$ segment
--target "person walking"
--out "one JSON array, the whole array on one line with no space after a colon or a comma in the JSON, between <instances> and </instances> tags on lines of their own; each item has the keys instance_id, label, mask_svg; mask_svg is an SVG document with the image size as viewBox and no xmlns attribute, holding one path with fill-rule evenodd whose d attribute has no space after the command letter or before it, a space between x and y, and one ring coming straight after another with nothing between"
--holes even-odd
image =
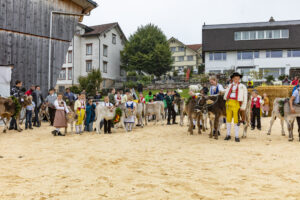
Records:
<instances>
[{"instance_id":1,"label":"person walking","mask_svg":"<svg viewBox=\"0 0 300 200\"><path fill-rule=\"evenodd\" d=\"M33 100L35 104L35 111L34 109L35 114L33 126L39 127L41 126L41 122L39 120L39 114L40 108L44 100L42 94L41 89L40 91L40 87L38 84L35 88L35 90L32 94Z\"/></svg>"},{"instance_id":2,"label":"person walking","mask_svg":"<svg viewBox=\"0 0 300 200\"><path fill-rule=\"evenodd\" d=\"M47 104L49 113L50 121L50 126L53 126L55 116L55 112L56 112L54 103L57 98L57 96L54 92L54 88L51 88L49 91L49 95L47 96L45 101Z\"/></svg>"},{"instance_id":3,"label":"person walking","mask_svg":"<svg viewBox=\"0 0 300 200\"><path fill-rule=\"evenodd\" d=\"M30 106L29 104L26 108L26 118L25 125L25 129L33 129L32 126L32 114L34 110L35 104L32 100L32 96L30 96L28 97L31 102L32 102Z\"/></svg>"},{"instance_id":4,"label":"person walking","mask_svg":"<svg viewBox=\"0 0 300 200\"><path fill-rule=\"evenodd\" d=\"M240 83L240 79L244 76L235 71L230 77L232 81L229 85L225 92L224 96L224 100L226 100L226 108L227 134L225 138L225 140L230 140L231 138L231 125L232 119L234 120L235 136L235 142L240 142L239 135L239 110L244 113L247 105L247 97L248 93L247 88L244 84Z\"/></svg>"},{"instance_id":5,"label":"person walking","mask_svg":"<svg viewBox=\"0 0 300 200\"><path fill-rule=\"evenodd\" d=\"M57 98L54 103L54 104L56 110L54 122L53 126L56 128L52 133L55 136L66 136L60 132L60 128L66 128L67 126L66 112L67 114L69 111L67 107L65 102L63 100L63 95L62 93L58 93Z\"/></svg>"},{"instance_id":6,"label":"person walking","mask_svg":"<svg viewBox=\"0 0 300 200\"><path fill-rule=\"evenodd\" d=\"M85 116L86 103L85 98L85 93L82 92L79 96L77 100L75 101L74 110L76 113L78 117L77 116L77 120L75 124L76 134L81 134L83 131L82 127L84 122Z\"/></svg>"}]
</instances>

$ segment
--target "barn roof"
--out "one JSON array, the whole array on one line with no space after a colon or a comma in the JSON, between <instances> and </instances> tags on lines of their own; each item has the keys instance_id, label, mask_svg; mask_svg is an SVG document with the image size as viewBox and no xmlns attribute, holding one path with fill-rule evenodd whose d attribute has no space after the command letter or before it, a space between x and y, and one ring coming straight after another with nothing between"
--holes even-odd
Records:
<instances>
[{"instance_id":1,"label":"barn roof","mask_svg":"<svg viewBox=\"0 0 300 200\"><path fill-rule=\"evenodd\" d=\"M73 2L77 4L83 8L83 13L85 13L85 14L89 12L93 9L97 7L98 5L95 1L91 0L70 0Z\"/></svg>"}]
</instances>

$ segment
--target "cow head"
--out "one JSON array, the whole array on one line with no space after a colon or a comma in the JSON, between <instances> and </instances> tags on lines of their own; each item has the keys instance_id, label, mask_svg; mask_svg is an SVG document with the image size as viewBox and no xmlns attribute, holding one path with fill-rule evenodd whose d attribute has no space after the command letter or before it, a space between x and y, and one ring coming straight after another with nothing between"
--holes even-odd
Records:
<instances>
[{"instance_id":1,"label":"cow head","mask_svg":"<svg viewBox=\"0 0 300 200\"><path fill-rule=\"evenodd\" d=\"M19 98L19 102L21 106L21 107L25 108L27 106L32 104L32 98L31 98L26 95L21 96Z\"/></svg>"}]
</instances>

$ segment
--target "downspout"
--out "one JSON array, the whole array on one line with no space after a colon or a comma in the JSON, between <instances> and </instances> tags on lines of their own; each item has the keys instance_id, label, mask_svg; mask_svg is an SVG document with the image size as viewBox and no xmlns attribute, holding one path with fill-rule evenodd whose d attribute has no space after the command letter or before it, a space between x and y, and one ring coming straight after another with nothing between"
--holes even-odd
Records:
<instances>
[{"instance_id":1,"label":"downspout","mask_svg":"<svg viewBox=\"0 0 300 200\"><path fill-rule=\"evenodd\" d=\"M74 84L74 80L75 74L74 76L75 69L74 71L75 65L75 58L74 60L75 54L75 45L74 47L75 43L74 41L75 39L75 35L74 35L72 43L73 50L72 53L73 51L72 61L73 59L72 64L73 64L72 69L72 87Z\"/></svg>"},{"instance_id":2,"label":"downspout","mask_svg":"<svg viewBox=\"0 0 300 200\"><path fill-rule=\"evenodd\" d=\"M99 64L99 70L101 74L101 78L102 77L101 66L100 57L101 59L101 46L100 33L98 37L99 43L99 56L98 60ZM101 89L101 85L100 83L99 89Z\"/></svg>"},{"instance_id":3,"label":"downspout","mask_svg":"<svg viewBox=\"0 0 300 200\"><path fill-rule=\"evenodd\" d=\"M49 42L49 50L48 54L49 52L48 65L48 89L52 88L51 87L51 62L52 50L51 52L52 48L52 31L53 19L53 15L56 14L66 15L73 16L80 16L78 17L89 16L90 14L91 13L87 14L84 14L70 13L58 11L51 11L50 16L50 25Z\"/></svg>"}]
</instances>

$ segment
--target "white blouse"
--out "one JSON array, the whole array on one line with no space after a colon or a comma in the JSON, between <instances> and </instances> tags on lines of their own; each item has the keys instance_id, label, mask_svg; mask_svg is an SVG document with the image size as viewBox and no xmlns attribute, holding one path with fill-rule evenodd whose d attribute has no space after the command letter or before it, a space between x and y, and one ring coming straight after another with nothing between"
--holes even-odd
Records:
<instances>
[{"instance_id":1,"label":"white blouse","mask_svg":"<svg viewBox=\"0 0 300 200\"><path fill-rule=\"evenodd\" d=\"M56 100L54 101L54 105L57 111L58 110L65 110L68 114L69 111L67 107L65 102L63 101L59 101L62 102L63 102L64 106L62 106L60 105L58 100Z\"/></svg>"}]
</instances>

